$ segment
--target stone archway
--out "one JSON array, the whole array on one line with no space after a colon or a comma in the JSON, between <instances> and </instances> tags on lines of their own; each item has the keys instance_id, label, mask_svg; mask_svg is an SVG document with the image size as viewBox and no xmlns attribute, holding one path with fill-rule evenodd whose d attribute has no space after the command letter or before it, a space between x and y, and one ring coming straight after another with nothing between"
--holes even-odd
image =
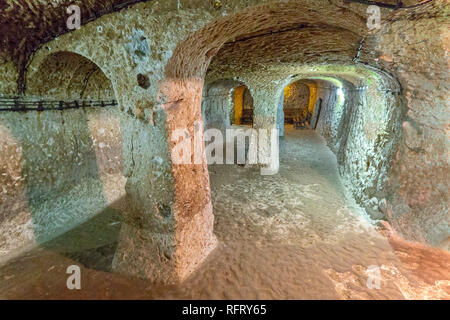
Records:
<instances>
[{"instance_id":1,"label":"stone archway","mask_svg":"<svg viewBox=\"0 0 450 320\"><path fill-rule=\"evenodd\" d=\"M119 247L116 263L117 269L122 272L138 274L144 277L158 278L165 282L180 281L186 278L205 258L215 246L215 238L213 234L213 219L207 164L202 143L201 150L203 160L201 164L177 165L171 161L175 154L176 141L171 141L171 135L179 129L187 130L189 136L202 135L197 124L203 122L201 104L204 81L211 59L229 42L245 40L247 36L265 32L271 28L279 30L294 28L295 32L312 32L316 29L325 28L328 36L337 32L344 32L348 41L339 49L348 50L341 56L346 59L353 54L353 46L358 43L360 35L365 33L366 26L352 11L331 5L320 10L311 2L305 3L287 3L265 4L245 9L238 13L219 18L191 34L183 41L178 44L165 67L165 77L160 83L157 103L153 108L158 117L158 127L164 127L165 135L162 139L168 153L161 158L168 161L173 185L168 188L173 191L168 208L167 219L160 219L165 223L160 225L137 210L124 229L122 243ZM276 129L276 110L272 110L266 100L269 91L269 96L280 96L279 86L252 87L252 94L258 105L254 117L254 127L270 132ZM148 202L143 196L146 190L142 184L128 189L136 200L141 211L149 211L154 205L157 218L160 211L156 198ZM273 174L278 171L279 161L276 156L267 168L262 168L263 174ZM141 163L142 170L135 166L133 176L140 172L144 173L148 171ZM157 248L160 253L148 254L149 248ZM137 240L135 234L146 234ZM270 151L274 146L264 146Z\"/></svg>"},{"instance_id":2,"label":"stone archway","mask_svg":"<svg viewBox=\"0 0 450 320\"><path fill-rule=\"evenodd\" d=\"M31 226L32 240L38 243L47 242L94 217L101 212L110 210L116 201L125 195L123 171L122 146L119 111L111 82L97 65L85 57L72 52L59 52L47 55L35 65L36 69L28 74L28 90L24 96L16 97L17 106L25 108L22 112L8 111L2 112L0 121L8 130L12 138L18 142L20 153L12 154L11 158L20 162L20 176L23 183L16 191L21 195L19 203L26 203L28 215L26 225ZM112 191L114 196L106 195ZM13 214L10 219L16 219ZM89 241L84 244L90 246Z\"/></svg>"},{"instance_id":3,"label":"stone archway","mask_svg":"<svg viewBox=\"0 0 450 320\"><path fill-rule=\"evenodd\" d=\"M310 88L307 84L302 81L297 81L292 83L285 87L284 92L283 106L284 118L283 124L292 124L297 127L309 127L310 123L311 117L314 111L310 109Z\"/></svg>"}]
</instances>

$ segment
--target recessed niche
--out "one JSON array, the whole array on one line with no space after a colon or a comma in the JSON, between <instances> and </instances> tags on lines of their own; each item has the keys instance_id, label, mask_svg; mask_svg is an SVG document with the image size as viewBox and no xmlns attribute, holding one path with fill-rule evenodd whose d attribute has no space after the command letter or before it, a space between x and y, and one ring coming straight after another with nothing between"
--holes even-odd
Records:
<instances>
[{"instance_id":1,"label":"recessed niche","mask_svg":"<svg viewBox=\"0 0 450 320\"><path fill-rule=\"evenodd\" d=\"M138 74L137 77L137 79L139 86L145 89L148 89L150 85L150 82L148 76L142 74Z\"/></svg>"}]
</instances>

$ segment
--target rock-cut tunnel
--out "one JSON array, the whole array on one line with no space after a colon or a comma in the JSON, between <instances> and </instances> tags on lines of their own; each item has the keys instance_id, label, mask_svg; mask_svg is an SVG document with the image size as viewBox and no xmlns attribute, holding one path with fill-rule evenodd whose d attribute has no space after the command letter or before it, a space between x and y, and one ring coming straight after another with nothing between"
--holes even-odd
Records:
<instances>
[{"instance_id":1,"label":"rock-cut tunnel","mask_svg":"<svg viewBox=\"0 0 450 320\"><path fill-rule=\"evenodd\" d=\"M78 28L69 28L66 5L30 0L0 4L0 281L0 298L37 298L44 292L50 298L229 299L450 299L450 231L448 209L448 120L449 116L448 1L379 0L380 24L374 28L368 21L367 1L314 0L144 1L74 1L82 14ZM67 266L79 265L91 288L74 292L65 291ZM380 291L366 287L367 271L377 267L382 277Z\"/></svg>"}]
</instances>

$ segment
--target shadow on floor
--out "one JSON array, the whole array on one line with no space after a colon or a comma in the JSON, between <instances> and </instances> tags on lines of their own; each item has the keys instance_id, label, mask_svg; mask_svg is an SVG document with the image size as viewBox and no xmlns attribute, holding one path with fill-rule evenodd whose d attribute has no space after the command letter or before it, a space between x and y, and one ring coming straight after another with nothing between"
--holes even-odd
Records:
<instances>
[{"instance_id":1,"label":"shadow on floor","mask_svg":"<svg viewBox=\"0 0 450 320\"><path fill-rule=\"evenodd\" d=\"M51 240L41 244L40 247L56 252L83 265L87 268L102 271L111 271L112 261L116 250L119 234L123 219L123 213L118 210L113 208L117 202L125 201L125 197L118 200L113 204L92 218L69 231Z\"/></svg>"}]
</instances>

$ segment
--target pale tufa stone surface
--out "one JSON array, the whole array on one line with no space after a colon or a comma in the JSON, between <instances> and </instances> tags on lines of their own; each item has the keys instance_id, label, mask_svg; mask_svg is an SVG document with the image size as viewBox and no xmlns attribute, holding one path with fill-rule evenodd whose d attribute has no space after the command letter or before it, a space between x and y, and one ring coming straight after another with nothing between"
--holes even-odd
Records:
<instances>
[{"instance_id":1,"label":"pale tufa stone surface","mask_svg":"<svg viewBox=\"0 0 450 320\"><path fill-rule=\"evenodd\" d=\"M384 48L375 51L377 36L369 37L358 63L352 63L362 38L368 35L366 21L366 6L358 4L345 5L342 1L223 1L219 9L210 2L196 1L157 1L141 3L116 13L105 15L75 31L46 43L28 59L28 55L37 48L36 42L12 59L11 53L3 67L8 75L20 69L11 65L22 66L28 61L26 70L17 73L17 91L31 87L48 55L63 51L79 54L96 64L111 82L114 95L118 101L123 138L124 174L127 178L127 192L131 206L123 229L115 262L116 270L166 282L175 282L186 278L214 247L213 222L208 172L205 160L202 165L176 166L171 163L171 151L175 144L169 137L177 127L188 128L192 134L195 122L202 121L201 102L205 76L209 68L212 79L229 78L247 83L255 101L255 127L272 128L276 126L277 110L282 89L296 77L331 76L341 80L348 80L356 86L367 85L372 92L367 95L367 105L374 103L376 112L363 114L350 130L350 150L364 146L359 153L349 152L344 163L344 176L347 171L352 179L367 166L369 175L361 177L356 194L361 193L363 203L372 192L376 198L382 190L392 151L395 147L398 135L384 134L383 129L397 127L397 117L390 114L405 112L404 100L395 96L399 90L389 73L372 69L379 57L388 57L385 69L392 71L389 55L378 55L379 51L396 46L387 34L378 45ZM425 207L440 224L445 207L426 202ZM422 239L431 242L446 235L446 231L427 237L431 233L414 222L415 229L424 230ZM409 193L409 174L398 174L401 194ZM424 22L435 34L441 34L440 20L432 17ZM445 187L431 188L438 202L445 198ZM7 76L2 87L6 93L14 93L11 76ZM403 61L408 54L401 54L395 59L411 68L419 64ZM401 18L395 25L409 27L414 23ZM443 88L430 89L436 97L442 97ZM441 178L445 163L439 159L437 166ZM409 80L410 72L401 81L404 89ZM413 86L426 88L419 77ZM238 79L234 77L246 68L250 71ZM444 98L437 98L439 108L445 107ZM444 152L430 153L432 158L441 157ZM443 66L444 58L437 58L436 66ZM384 97L375 91L392 90ZM238 55L248 47L248 58ZM321 68L305 67L305 64L319 64ZM434 170L432 166L424 171L424 177ZM444 1L435 1L435 9L443 5ZM418 32L409 38L411 44L415 42ZM437 143L445 142L443 135L438 135ZM404 232L410 237L416 237L417 232ZM375 159L364 161L367 155L373 154ZM230 61L244 62L242 68ZM20 14L11 17L24 22ZM56 26L65 21L58 16ZM7 43L18 43L13 36ZM232 74L221 66L232 67ZM263 42L261 34L270 33ZM44 19L52 25L52 16ZM401 104L398 112L391 107ZM424 68L426 75L434 72ZM430 46L420 48L425 53ZM208 65L217 53L216 61ZM353 163L345 170L345 163ZM344 71L339 65L349 66ZM396 227L405 229L400 222ZM39 39L39 32L32 38ZM369 82L378 79L374 85ZM35 89L40 94L42 88Z\"/></svg>"}]
</instances>

